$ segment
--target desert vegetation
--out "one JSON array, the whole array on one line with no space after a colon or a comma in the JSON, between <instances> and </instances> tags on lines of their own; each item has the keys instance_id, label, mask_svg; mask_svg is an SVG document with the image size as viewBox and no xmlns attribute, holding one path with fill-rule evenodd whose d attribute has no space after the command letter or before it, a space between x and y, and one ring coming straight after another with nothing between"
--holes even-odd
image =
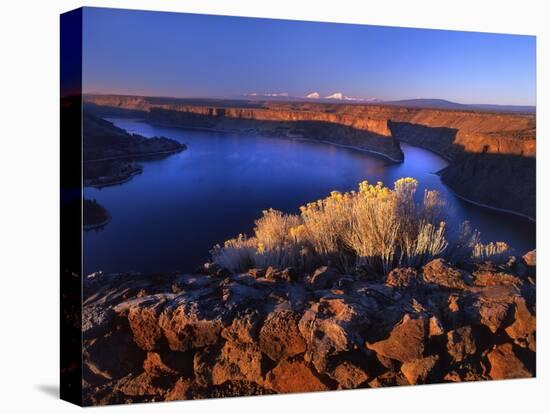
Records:
<instances>
[{"instance_id":1,"label":"desert vegetation","mask_svg":"<svg viewBox=\"0 0 550 414\"><path fill-rule=\"evenodd\" d=\"M419 202L416 196L418 185L417 179L406 177L396 181L392 189L379 182L375 185L363 180L359 185L358 191L342 192L334 191L327 197L300 207L300 214L287 214L271 209L263 211L263 216L256 221L253 236L240 235L214 247L211 253L214 262L234 272L246 271L251 268L265 268L269 266L280 269L289 267L308 272L320 265L328 265L347 271L360 267L384 273L396 267L407 266L420 266L435 258L441 257L454 261L496 259L509 253L510 247L504 242L481 243L479 233L466 222L454 229L449 229L445 201L437 191L427 189Z\"/></svg>"}]
</instances>

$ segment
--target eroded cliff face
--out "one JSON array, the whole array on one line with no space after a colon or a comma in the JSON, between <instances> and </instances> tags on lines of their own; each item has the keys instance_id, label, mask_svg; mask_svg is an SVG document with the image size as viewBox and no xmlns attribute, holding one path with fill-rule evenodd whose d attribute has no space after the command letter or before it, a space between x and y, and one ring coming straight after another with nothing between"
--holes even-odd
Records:
<instances>
[{"instance_id":1,"label":"eroded cliff face","mask_svg":"<svg viewBox=\"0 0 550 414\"><path fill-rule=\"evenodd\" d=\"M215 124L222 118L244 120L283 122L294 122L315 121L340 125L361 131L367 131L382 137L390 137L393 133L390 123L407 124L434 129L446 129L452 138L452 143L467 152L478 153L482 152L531 156L535 156L535 147L536 123L534 114L518 114L472 111L443 110L419 108L407 108L378 105L358 105L307 103L298 102L294 103L266 102L196 100L188 103L192 100L110 95L88 95L86 101L99 106L146 112L153 112L157 109L188 114L188 118L183 117L179 120L197 121L204 117L212 117L211 124ZM452 157L454 150L447 148ZM418 138L413 136L411 142Z\"/></svg>"},{"instance_id":2,"label":"eroded cliff face","mask_svg":"<svg viewBox=\"0 0 550 414\"><path fill-rule=\"evenodd\" d=\"M320 140L379 153L394 161L400 162L404 157L398 142L405 142L436 152L450 161L449 167L441 172L442 179L462 197L494 207L514 211L535 218L535 184L536 122L534 114L512 114L506 113L408 108L378 105L355 105L291 102L268 102L193 100L107 95L86 96L86 101L98 108L107 108L118 111L137 111L154 122L170 125L231 131L255 132L271 136Z\"/></svg>"},{"instance_id":3,"label":"eroded cliff face","mask_svg":"<svg viewBox=\"0 0 550 414\"><path fill-rule=\"evenodd\" d=\"M453 189L456 194L469 200L489 206L518 213L535 221L536 215L536 162L534 158L520 156L480 153L482 154L466 154L458 158L440 172L441 180Z\"/></svg>"},{"instance_id":4,"label":"eroded cliff face","mask_svg":"<svg viewBox=\"0 0 550 414\"><path fill-rule=\"evenodd\" d=\"M84 286L83 330L84 348L84 401L87 405L347 389L430 383L531 377L535 375L536 329L535 300L535 253L513 258L502 264L485 263L456 266L438 258L420 268L397 268L385 276L361 270L346 275L324 266L310 275L299 275L292 269L252 269L242 274L233 274L215 265L207 265L196 274L128 275L90 275Z\"/></svg>"},{"instance_id":5,"label":"eroded cliff face","mask_svg":"<svg viewBox=\"0 0 550 414\"><path fill-rule=\"evenodd\" d=\"M301 138L324 141L339 145L350 146L380 154L396 162L402 161L403 157L399 144L393 137L387 119L376 117L358 117L352 114L313 110L292 105L285 108L268 106L270 105L225 106L223 102L212 102L194 105L161 101L148 98L109 96L89 96L86 101L102 107L144 112L150 121L168 125L214 129L235 132L243 131L260 133L264 135L291 138Z\"/></svg>"},{"instance_id":6,"label":"eroded cliff face","mask_svg":"<svg viewBox=\"0 0 550 414\"><path fill-rule=\"evenodd\" d=\"M520 214L534 220L536 216L536 149L535 130L529 126L531 121L528 116L515 126L519 128L524 126L523 122L527 122L527 129L480 132L468 132L446 127L431 127L405 122L389 122L392 133L397 140L427 149L440 155L450 161L449 165L439 172L443 182L449 186L457 195L474 202ZM515 118L511 118L512 125ZM488 131L491 127L485 127Z\"/></svg>"}]
</instances>

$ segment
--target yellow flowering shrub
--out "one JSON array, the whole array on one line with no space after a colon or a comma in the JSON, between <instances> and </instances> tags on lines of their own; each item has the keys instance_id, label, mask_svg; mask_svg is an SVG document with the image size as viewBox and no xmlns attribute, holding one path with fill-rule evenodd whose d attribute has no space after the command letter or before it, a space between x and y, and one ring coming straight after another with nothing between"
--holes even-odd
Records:
<instances>
[{"instance_id":1,"label":"yellow flowering shrub","mask_svg":"<svg viewBox=\"0 0 550 414\"><path fill-rule=\"evenodd\" d=\"M411 266L420 265L433 258L450 252L445 219L445 202L437 191L425 191L423 199L416 202L417 180L410 177L397 179L392 188L384 186L382 182L371 184L367 181L359 182L358 191L341 192L334 190L325 198L311 202L299 208L299 214L288 214L272 209L264 211L262 217L255 222L254 235L249 238L243 236L227 241L223 247L216 246L211 253L214 261L234 271L243 271L250 267L262 267L273 266L279 268L291 266L304 271L311 271L313 267L328 264L348 270L357 266L365 266L385 273L395 266ZM506 251L502 244L482 245L478 243L478 233L474 233L467 243L463 243L474 256L484 257Z\"/></svg>"}]
</instances>

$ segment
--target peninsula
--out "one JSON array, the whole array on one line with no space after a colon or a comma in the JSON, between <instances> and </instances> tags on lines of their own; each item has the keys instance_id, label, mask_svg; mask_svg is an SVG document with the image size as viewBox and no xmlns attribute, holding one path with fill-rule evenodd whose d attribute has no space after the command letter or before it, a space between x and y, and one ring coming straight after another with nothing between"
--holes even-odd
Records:
<instances>
[{"instance_id":1,"label":"peninsula","mask_svg":"<svg viewBox=\"0 0 550 414\"><path fill-rule=\"evenodd\" d=\"M163 157L186 149L185 145L174 140L163 137L146 138L136 134L131 134L107 121L85 112L83 116L83 168L84 186L101 187L125 183L135 175L141 173L142 167L137 160L155 157ZM89 200L84 200L83 210L84 214L84 229L87 230L104 226L108 221L108 212L97 202Z\"/></svg>"}]
</instances>

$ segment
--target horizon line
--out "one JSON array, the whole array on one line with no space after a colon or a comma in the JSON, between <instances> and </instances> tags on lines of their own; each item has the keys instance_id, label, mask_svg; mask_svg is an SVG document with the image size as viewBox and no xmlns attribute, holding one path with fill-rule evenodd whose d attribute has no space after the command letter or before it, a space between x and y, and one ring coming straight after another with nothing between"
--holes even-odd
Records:
<instances>
[{"instance_id":1,"label":"horizon line","mask_svg":"<svg viewBox=\"0 0 550 414\"><path fill-rule=\"evenodd\" d=\"M395 103L403 101L422 100L434 100L443 101L455 104L468 106L477 105L485 105L507 107L527 107L536 108L536 103L532 104L527 104L523 103L519 104L506 104L490 102L462 102L445 98L433 98L416 97L393 99L371 98L353 97L349 100L343 99L334 99L322 96L318 98L307 98L306 95L302 96L288 94L284 96L285 92L274 92L271 97L269 92L265 93L256 93L256 95L252 92L241 95L215 95L191 96L156 94L147 94L115 92L82 91L82 95L108 95L129 96L151 98L191 99L236 100L250 101L259 100L287 100L298 99L310 102L317 102L329 100L335 103L350 104L374 104ZM258 99L250 99L252 97Z\"/></svg>"}]
</instances>

